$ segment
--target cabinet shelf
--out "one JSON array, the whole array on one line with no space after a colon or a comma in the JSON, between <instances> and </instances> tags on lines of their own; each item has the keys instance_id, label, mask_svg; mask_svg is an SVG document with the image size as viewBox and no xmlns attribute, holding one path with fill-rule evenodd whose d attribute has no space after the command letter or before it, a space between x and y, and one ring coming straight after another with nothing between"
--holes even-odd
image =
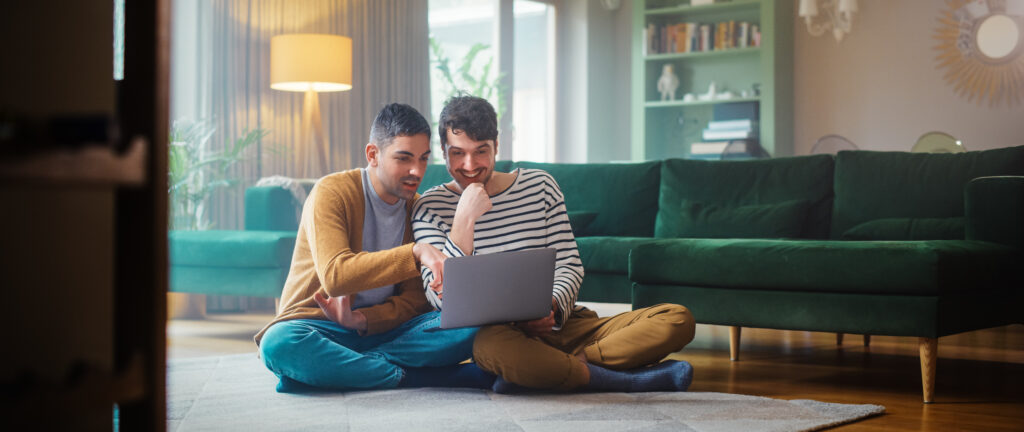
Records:
<instances>
[{"instance_id":1,"label":"cabinet shelf","mask_svg":"<svg viewBox=\"0 0 1024 432\"><path fill-rule=\"evenodd\" d=\"M757 102L761 99L757 97L753 97L751 98L737 98L725 99L707 100L685 101L680 100L670 101L648 101L643 105L647 108L659 108L680 107L691 106L712 105L729 103L750 102Z\"/></svg>"},{"instance_id":2,"label":"cabinet shelf","mask_svg":"<svg viewBox=\"0 0 1024 432\"><path fill-rule=\"evenodd\" d=\"M760 47L747 47L745 48L735 48L706 51L698 51L678 53L665 53L651 54L644 57L644 60L648 61L701 58L729 56L751 54L760 52Z\"/></svg>"},{"instance_id":3,"label":"cabinet shelf","mask_svg":"<svg viewBox=\"0 0 1024 432\"><path fill-rule=\"evenodd\" d=\"M712 4L693 6L689 0L633 0L633 49L631 53L631 159L638 161L690 156L690 144L702 141L702 132L711 122L745 118L755 121L760 146L772 156L788 156L793 154L793 41L795 0L717 0ZM708 25L713 38L718 25L733 22L750 24L749 34L753 35L752 27L757 24L760 34L759 45L695 52L655 52L651 47L672 46L667 29L682 23ZM730 90L735 96L729 99L660 101L657 83L670 65L678 78L677 94L705 94L707 89ZM758 96L740 97L751 92L759 89ZM660 39L652 40L651 31Z\"/></svg>"},{"instance_id":4,"label":"cabinet shelf","mask_svg":"<svg viewBox=\"0 0 1024 432\"><path fill-rule=\"evenodd\" d=\"M755 7L761 4L761 0L740 0L727 2L696 6L684 5L669 7L657 8L645 10L644 14L648 16L667 15L676 15L700 13L721 12L731 11Z\"/></svg>"}]
</instances>

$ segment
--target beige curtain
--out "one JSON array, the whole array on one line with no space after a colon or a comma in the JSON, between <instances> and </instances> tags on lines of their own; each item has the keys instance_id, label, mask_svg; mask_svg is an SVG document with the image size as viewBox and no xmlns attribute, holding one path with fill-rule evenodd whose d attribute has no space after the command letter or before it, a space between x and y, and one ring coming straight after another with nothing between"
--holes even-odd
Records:
<instances>
[{"instance_id":1,"label":"beige curtain","mask_svg":"<svg viewBox=\"0 0 1024 432\"><path fill-rule=\"evenodd\" d=\"M249 130L262 128L270 132L252 151L253 160L242 164L232 174L241 181L238 186L216 194L210 207L211 217L217 229L242 229L244 220L243 207L244 189L263 177L274 175L302 177L304 163L295 148L301 137L303 94L271 90L269 80L269 47L272 36L291 33L325 33L347 36L353 39L353 87L351 91L319 94L324 133L329 146L328 172L312 172L314 177L365 165L364 149L373 117L384 104L392 102L408 103L429 117L429 77L427 0L214 0L199 2L200 13L197 48L197 56L208 58L208 73L199 70L200 83L193 87L203 90L196 103L205 106L198 110L207 114L217 129L212 141L215 149L233 141Z\"/></svg>"}]
</instances>

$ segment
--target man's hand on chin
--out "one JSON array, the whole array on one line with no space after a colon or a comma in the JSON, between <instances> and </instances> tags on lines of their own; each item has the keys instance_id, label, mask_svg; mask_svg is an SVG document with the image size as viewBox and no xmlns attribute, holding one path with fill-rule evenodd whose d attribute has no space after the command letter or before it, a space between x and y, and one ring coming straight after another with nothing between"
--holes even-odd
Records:
<instances>
[{"instance_id":1,"label":"man's hand on chin","mask_svg":"<svg viewBox=\"0 0 1024 432\"><path fill-rule=\"evenodd\" d=\"M491 209L492 204L483 185L479 183L471 183L463 190L456 209L450 234L450 239L467 255L472 255L474 248L474 234L476 221L485 213Z\"/></svg>"},{"instance_id":2,"label":"man's hand on chin","mask_svg":"<svg viewBox=\"0 0 1024 432\"><path fill-rule=\"evenodd\" d=\"M461 195L456 208L456 216L463 219L468 222L474 222L492 207L492 203L482 183L474 182L466 186Z\"/></svg>"},{"instance_id":3,"label":"man's hand on chin","mask_svg":"<svg viewBox=\"0 0 1024 432\"><path fill-rule=\"evenodd\" d=\"M352 311L350 296L332 297L328 297L319 291L314 294L314 299L324 312L327 318L344 328L361 332L365 332L367 328L366 317L358 310Z\"/></svg>"}]
</instances>

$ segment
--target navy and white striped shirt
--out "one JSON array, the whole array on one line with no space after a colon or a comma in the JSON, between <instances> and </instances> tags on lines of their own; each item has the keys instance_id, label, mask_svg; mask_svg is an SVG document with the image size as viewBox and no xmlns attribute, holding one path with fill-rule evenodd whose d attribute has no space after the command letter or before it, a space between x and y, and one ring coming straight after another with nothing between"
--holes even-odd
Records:
<instances>
[{"instance_id":1,"label":"navy and white striped shirt","mask_svg":"<svg viewBox=\"0 0 1024 432\"><path fill-rule=\"evenodd\" d=\"M555 330L559 330L569 317L568 311L582 308L575 305L583 277L584 271L565 208L563 195L555 180L545 171L534 169L518 169L518 175L510 187L490 198L492 207L475 222L473 255L553 247L556 251L556 265L553 290L553 296L557 304ZM456 209L461 196L440 184L426 191L414 205L412 223L415 242L432 244L451 258L465 255L449 237ZM427 298L436 309L441 310L441 301L429 286L434 277L429 269L423 265L421 273Z\"/></svg>"}]
</instances>

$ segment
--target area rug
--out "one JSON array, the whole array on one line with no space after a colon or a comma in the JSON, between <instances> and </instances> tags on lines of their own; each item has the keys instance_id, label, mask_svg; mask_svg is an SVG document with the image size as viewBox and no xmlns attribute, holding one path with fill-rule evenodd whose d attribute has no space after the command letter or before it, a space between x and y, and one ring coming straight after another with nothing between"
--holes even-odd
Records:
<instances>
[{"instance_id":1,"label":"area rug","mask_svg":"<svg viewBox=\"0 0 1024 432\"><path fill-rule=\"evenodd\" d=\"M170 360L168 367L168 431L262 431L305 430L338 432L349 431L480 431L493 432L516 431L751 431L813 431L850 422L885 412L882 406L827 403L810 400L783 400L744 395L700 392L606 393L503 395L484 390L424 388L339 393L281 394L275 392L276 379L252 353L228 356Z\"/></svg>"}]
</instances>

